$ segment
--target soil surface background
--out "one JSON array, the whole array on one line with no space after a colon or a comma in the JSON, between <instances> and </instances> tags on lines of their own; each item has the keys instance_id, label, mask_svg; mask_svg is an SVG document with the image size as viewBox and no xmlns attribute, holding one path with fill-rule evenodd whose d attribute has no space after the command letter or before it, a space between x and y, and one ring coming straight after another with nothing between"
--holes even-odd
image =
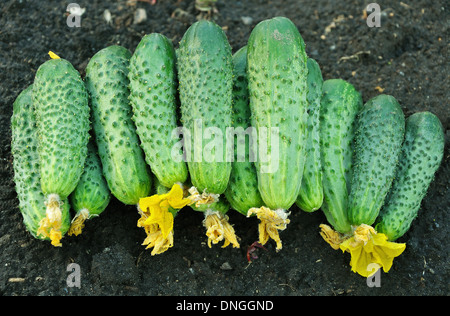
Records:
<instances>
[{"instance_id":1,"label":"soil surface background","mask_svg":"<svg viewBox=\"0 0 450 316\"><path fill-rule=\"evenodd\" d=\"M86 9L81 18L81 27L68 27L66 8L71 1L57 1L5 0L0 3L0 295L283 295L449 295L449 229L448 220L450 211L449 96L449 1L377 1L381 8L381 27L368 27L363 12L369 1L279 0L219 1L213 18L225 31L234 52L245 45L254 26L262 20L276 16L286 16L296 24L305 41L307 53L320 64L325 79L340 78L350 81L362 94L364 102L381 92L395 96L401 104L406 117L416 112L426 110L435 113L443 124L446 137L445 156L411 229L398 241L408 243L405 252L395 260L391 271L380 275L381 287L367 287L366 279L352 272L349 265L350 255L330 248L319 235L319 224L327 222L322 212L306 213L292 206L289 227L282 233L283 249L278 254L272 241L256 252L259 258L249 264L246 257L247 247L258 239L258 219L245 217L234 211L227 213L240 239L241 249L207 246L202 214L186 207L175 219L175 242L173 248L161 255L153 256L141 244L145 237L144 231L136 226L138 214L134 206L125 206L114 199L103 214L87 223L82 235L75 237L64 236L62 248L54 248L48 243L33 239L23 225L13 180L10 121L13 103L18 94L32 82L38 66L50 58L46 55L50 50L71 62L82 74L90 58L99 50L110 45L119 44L133 52L144 33L159 32L171 39L176 47L188 27L198 19L193 1L178 0L137 1L76 0L80 7ZM81 271L81 288L67 286L68 268L69 263L79 264ZM147 19L134 24L137 9L146 10ZM105 9L110 11L110 22L105 21Z\"/></svg>"}]
</instances>

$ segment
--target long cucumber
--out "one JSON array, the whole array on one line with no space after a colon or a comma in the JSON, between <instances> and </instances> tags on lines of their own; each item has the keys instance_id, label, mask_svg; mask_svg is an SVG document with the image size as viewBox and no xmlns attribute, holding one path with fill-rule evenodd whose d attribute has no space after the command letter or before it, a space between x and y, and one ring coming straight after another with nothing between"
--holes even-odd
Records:
<instances>
[{"instance_id":1,"label":"long cucumber","mask_svg":"<svg viewBox=\"0 0 450 316\"><path fill-rule=\"evenodd\" d=\"M372 225L377 217L394 178L404 136L405 122L404 115L398 102L394 97L387 95L378 95L368 101L358 115L356 122L353 169L347 216L350 223L355 226L363 224Z\"/></svg>"},{"instance_id":2,"label":"long cucumber","mask_svg":"<svg viewBox=\"0 0 450 316\"><path fill-rule=\"evenodd\" d=\"M77 185L82 174L87 153L87 144L89 140L89 132L90 128L88 98L84 82L76 69L66 60L56 57L41 65L37 71L33 86L32 98L36 114L36 119L39 137L38 148L42 191L46 195L47 214L46 218L42 220L40 233L49 238L52 231L58 231L61 227L63 218L67 216L61 212L61 202L67 198ZM53 234L56 243L59 236Z\"/></svg>"},{"instance_id":3,"label":"long cucumber","mask_svg":"<svg viewBox=\"0 0 450 316\"><path fill-rule=\"evenodd\" d=\"M306 159L300 192L298 197L296 203L301 209L307 212L312 212L319 209L322 205L323 201L322 167L320 149L320 105L321 101L323 80L321 71L319 65L314 59L308 58L307 63L308 70L307 83L307 95L308 111L307 130L306 153Z\"/></svg>"},{"instance_id":4,"label":"long cucumber","mask_svg":"<svg viewBox=\"0 0 450 316\"><path fill-rule=\"evenodd\" d=\"M412 222L416 217L420 208L421 201L424 197L436 171L437 171L444 155L444 147L445 139L442 125L438 118L433 114L429 112L420 112L412 115L406 120L405 137L393 183L384 204L377 219L375 228L378 232L383 233L387 236L389 240L394 241L404 235L410 227Z\"/></svg>"},{"instance_id":5,"label":"long cucumber","mask_svg":"<svg viewBox=\"0 0 450 316\"><path fill-rule=\"evenodd\" d=\"M90 60L86 69L86 84L90 97L91 103L93 128L104 175L112 194L120 201L131 206L138 204L140 198L145 197L149 194L151 187L151 180L150 171L145 161L144 155L136 132L136 128L132 120L132 110L128 100L129 94L128 70L131 53L126 49L120 46L110 46L99 51Z\"/></svg>"},{"instance_id":6,"label":"long cucumber","mask_svg":"<svg viewBox=\"0 0 450 316\"><path fill-rule=\"evenodd\" d=\"M350 192L350 186L352 167L352 159L353 151L352 144L354 137L355 120L358 113L362 106L362 98L360 93L349 83L341 79L328 79L323 84L323 94L321 102L320 121L320 141L323 181L324 198L322 209L329 223L340 233L351 233L351 225L347 218L348 196Z\"/></svg>"},{"instance_id":7,"label":"long cucumber","mask_svg":"<svg viewBox=\"0 0 450 316\"><path fill-rule=\"evenodd\" d=\"M53 229L47 235L39 233L41 221L46 218L46 207L44 203L46 199L41 187L41 181L38 148L38 135L36 119L32 99L32 95L33 85L31 85L19 94L13 105L13 114L11 120L12 137L11 148L13 157L14 177L15 187L19 201L19 208L23 217L23 221L26 228L34 238L45 240L51 239L54 246L61 246L60 239L54 236L60 234L61 239L69 228L70 224L69 204L67 199L62 202L61 209L62 218L61 221L61 227L57 230Z\"/></svg>"}]
</instances>

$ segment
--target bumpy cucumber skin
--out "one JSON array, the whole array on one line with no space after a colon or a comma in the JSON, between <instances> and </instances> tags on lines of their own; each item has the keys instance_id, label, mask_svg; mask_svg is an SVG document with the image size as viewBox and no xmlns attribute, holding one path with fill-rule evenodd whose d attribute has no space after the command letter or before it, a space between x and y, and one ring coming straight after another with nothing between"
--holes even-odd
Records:
<instances>
[{"instance_id":1,"label":"bumpy cucumber skin","mask_svg":"<svg viewBox=\"0 0 450 316\"><path fill-rule=\"evenodd\" d=\"M433 114L429 112L420 112L412 115L406 120L405 137L394 181L386 199L386 203L382 208L376 222L377 223L375 227L378 232L386 234L389 240L393 241L404 235L409 229L412 222L417 215L422 200L426 194L428 188L433 179L435 173L438 169L444 154L444 147L445 139L442 125L438 118Z\"/></svg>"},{"instance_id":2,"label":"bumpy cucumber skin","mask_svg":"<svg viewBox=\"0 0 450 316\"><path fill-rule=\"evenodd\" d=\"M177 52L179 84L179 93L181 105L181 119L183 126L191 133L192 145L191 158L188 162L188 167L192 183L201 193L206 189L208 193L222 194L226 189L231 171L231 162L227 161L226 134L226 128L232 126L232 74L233 70L231 48L223 31L218 25L213 22L202 20L193 24L186 32L181 40ZM222 157L210 157L208 162L205 157L201 157L202 161L195 161L198 156L203 154L208 144L222 135L223 145ZM210 140L203 140L201 148L195 148L194 139L199 140L203 139L203 135L198 135L199 130L196 126L196 120L201 120L201 130L205 133L207 128L217 128L221 130L221 135L213 135Z\"/></svg>"},{"instance_id":3,"label":"bumpy cucumber skin","mask_svg":"<svg viewBox=\"0 0 450 316\"><path fill-rule=\"evenodd\" d=\"M42 64L37 71L34 82L32 96L35 109L39 136L39 144L38 148L40 164L41 183L42 191L47 194L57 193L62 200L66 199L75 188L82 174L87 153L87 144L89 140L90 121L89 116L88 95L80 75L68 61L63 59L52 59Z\"/></svg>"},{"instance_id":4,"label":"bumpy cucumber skin","mask_svg":"<svg viewBox=\"0 0 450 316\"><path fill-rule=\"evenodd\" d=\"M353 150L352 143L354 136L355 121L357 114L362 106L362 98L360 93L349 83L341 79L328 79L323 84L323 93L321 101L320 118L320 137L321 159L322 163L324 199L322 209L329 223L338 231L342 233L347 233L351 232L351 226L347 218L348 196L350 189Z\"/></svg>"},{"instance_id":5,"label":"bumpy cucumber skin","mask_svg":"<svg viewBox=\"0 0 450 316\"><path fill-rule=\"evenodd\" d=\"M178 162L172 159L171 152L174 146L179 140L171 138L172 133L177 127L176 100L176 68L175 52L172 44L164 35L153 33L143 37L130 61L130 71L128 75L130 82L130 102L133 109L133 118L147 162L158 179L164 186L169 187L178 182L183 183L187 180L188 173L186 163L182 161Z\"/></svg>"},{"instance_id":6,"label":"bumpy cucumber skin","mask_svg":"<svg viewBox=\"0 0 450 316\"><path fill-rule=\"evenodd\" d=\"M133 205L138 203L139 199L148 195L151 188L151 176L143 154L132 118L132 110L128 100L129 94L128 70L131 53L126 49L120 46L110 46L96 53L91 59L86 69L86 86L90 96L91 103L93 128L100 158L102 163L104 175L112 194L124 204Z\"/></svg>"},{"instance_id":7,"label":"bumpy cucumber skin","mask_svg":"<svg viewBox=\"0 0 450 316\"><path fill-rule=\"evenodd\" d=\"M264 163L259 155L255 165L257 170L259 190L266 206L272 209L289 209L297 199L299 192L304 168L305 156L307 109L306 94L307 60L304 42L296 27L289 19L281 17L271 19L260 22L253 30L248 41L247 70L249 83L250 103L252 125L256 128L258 135L258 148L261 149L262 141L266 143L268 164ZM274 162L271 158L275 149L271 147L271 136L265 140L259 139L263 128L268 128L269 134L272 128L279 128L278 169L265 173L263 168Z\"/></svg>"},{"instance_id":8,"label":"bumpy cucumber skin","mask_svg":"<svg viewBox=\"0 0 450 316\"><path fill-rule=\"evenodd\" d=\"M12 138L11 149L14 160L13 161L15 186L19 202L19 208L22 214L24 223L27 230L31 233L34 238L50 240L36 235L41 220L46 217L45 197L42 191L39 170L38 137L35 113L31 97L33 86L31 85L18 96L13 106L13 114L11 120ZM64 235L68 230L70 226L70 222L69 203L66 199L61 206L62 218L61 233Z\"/></svg>"},{"instance_id":9,"label":"bumpy cucumber skin","mask_svg":"<svg viewBox=\"0 0 450 316\"><path fill-rule=\"evenodd\" d=\"M249 162L249 139L245 136L245 146L240 146L245 148L245 153L240 152L238 158L237 154L238 144L237 142L240 138L235 139L235 155L230 178L225 195L232 208L246 216L248 211L252 207L261 207L264 203L259 192L257 178L256 169L253 162ZM252 125L250 119L251 113L249 103L248 82L246 74L247 56L247 46L244 46L233 55L234 72L233 95L233 125L236 131L241 127L243 132ZM244 153L246 157L241 157Z\"/></svg>"},{"instance_id":10,"label":"bumpy cucumber skin","mask_svg":"<svg viewBox=\"0 0 450 316\"><path fill-rule=\"evenodd\" d=\"M307 126L306 159L300 192L296 202L297 206L304 211L309 212L317 210L322 206L323 200L322 170L320 150L320 105L322 94L323 77L319 65L314 59L308 58L307 61L308 72L307 81L307 92L308 114Z\"/></svg>"},{"instance_id":11,"label":"bumpy cucumber skin","mask_svg":"<svg viewBox=\"0 0 450 316\"><path fill-rule=\"evenodd\" d=\"M76 188L70 197L72 207L77 212L86 209L89 211L89 215L99 215L104 211L110 202L111 194L103 174L102 166L95 146L91 141L88 145L88 153L83 174Z\"/></svg>"},{"instance_id":12,"label":"bumpy cucumber skin","mask_svg":"<svg viewBox=\"0 0 450 316\"><path fill-rule=\"evenodd\" d=\"M392 183L399 158L404 137L405 123L404 115L398 102L394 97L387 95L378 95L368 101L358 115L356 123L354 146L353 169L351 184L351 192L349 197L348 218L351 224L356 226L362 224L372 225L377 217Z\"/></svg>"}]
</instances>

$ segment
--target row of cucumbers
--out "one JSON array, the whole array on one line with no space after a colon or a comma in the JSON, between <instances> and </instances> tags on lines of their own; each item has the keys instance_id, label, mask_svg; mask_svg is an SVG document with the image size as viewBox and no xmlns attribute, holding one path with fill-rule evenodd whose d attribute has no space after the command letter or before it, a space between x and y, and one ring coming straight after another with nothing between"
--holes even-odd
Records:
<instances>
[{"instance_id":1,"label":"row of cucumbers","mask_svg":"<svg viewBox=\"0 0 450 316\"><path fill-rule=\"evenodd\" d=\"M322 236L336 249L351 237L362 239L383 234L392 242L407 231L417 212L443 156L444 138L439 118L428 112L415 113L406 120L399 104L393 96L380 95L363 104L361 94L349 83L340 79L323 80L319 65L306 55L304 42L296 26L288 18L278 17L260 22L252 32L247 45L232 55L226 36L219 26L209 21L200 21L192 25L184 35L176 52L168 39L160 34L145 35L133 54L121 46L109 46L94 55L87 66L84 80L68 61L56 57L44 63L37 71L34 83L20 94L15 103L12 121L12 145L16 187L26 228L37 238L48 239L56 246L72 224L71 233L79 234L82 220L101 213L109 203L111 193L124 204L137 205L156 190L161 198L148 200L149 209L140 209L141 216L162 227L162 232L146 226L147 233L161 233L164 238L151 241L150 245L165 244L164 251L172 245L166 226L170 227L166 210L174 217L183 204L204 212L208 238L214 243L221 241L239 248L239 243L225 213L231 208L247 216L255 213L260 220L259 239L263 245L270 238L275 239L278 251L282 246L278 231L286 228L290 208L295 202L303 211L311 212L321 208L334 229L322 227ZM258 137L258 147L266 148L265 157L258 156L254 164L249 158L226 161L225 136L229 127L255 128L257 134L266 133L266 138ZM223 137L223 148L209 148L209 142L195 142L208 127L222 132L210 134L210 138ZM193 139L191 147L179 147L181 136L173 137L180 123ZM188 203L175 203L171 193L178 184L183 190L183 199L190 199ZM213 159L174 159L174 155L193 157L207 151L213 154ZM277 157L277 169L266 170L273 157ZM78 212L73 221L69 215L69 203ZM364 237L359 236L361 225L368 225ZM249 152L250 144L248 139L241 145ZM266 132L275 128L276 136Z\"/></svg>"}]
</instances>

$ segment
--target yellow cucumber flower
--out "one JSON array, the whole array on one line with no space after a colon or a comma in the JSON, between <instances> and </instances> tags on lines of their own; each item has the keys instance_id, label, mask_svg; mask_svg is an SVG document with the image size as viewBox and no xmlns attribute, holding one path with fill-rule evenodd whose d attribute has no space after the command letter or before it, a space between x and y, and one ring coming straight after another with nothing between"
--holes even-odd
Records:
<instances>
[{"instance_id":1,"label":"yellow cucumber flower","mask_svg":"<svg viewBox=\"0 0 450 316\"><path fill-rule=\"evenodd\" d=\"M153 247L152 255L162 253L173 245L173 227L174 219L173 215L169 210L169 208L180 209L189 204L191 201L183 197L183 190L179 184L174 184L172 188L168 193L150 196L139 200L139 206L141 217L138 221L138 227L143 227L147 233L147 237L142 245L147 245L147 249Z\"/></svg>"},{"instance_id":2,"label":"yellow cucumber flower","mask_svg":"<svg viewBox=\"0 0 450 316\"><path fill-rule=\"evenodd\" d=\"M62 213L60 207L63 203L60 199L58 195L54 194L50 194L47 201L45 203L47 207L46 212L46 217L42 219L39 223L39 227L37 231L37 236L41 235L45 238L49 238L51 240L51 244L56 247L61 247L62 245L60 241L62 238L61 228L62 224Z\"/></svg>"},{"instance_id":3,"label":"yellow cucumber flower","mask_svg":"<svg viewBox=\"0 0 450 316\"><path fill-rule=\"evenodd\" d=\"M376 272L371 268L377 263L378 269L383 267L383 271L387 273L392 266L394 258L400 255L406 249L406 244L400 243L390 242L385 234L377 233L373 227L365 224L361 224L353 230L353 236L347 237L334 231L328 225L321 225L322 230L321 235L335 250L340 249L344 252L349 252L351 256L350 264L353 272L357 273L366 278Z\"/></svg>"},{"instance_id":4,"label":"yellow cucumber flower","mask_svg":"<svg viewBox=\"0 0 450 316\"><path fill-rule=\"evenodd\" d=\"M291 221L287 218L289 214L282 210L277 210L273 211L266 207L262 206L261 208L250 208L247 214L247 218L248 217L255 213L260 221L261 221L259 225L259 240L260 244L264 245L271 237L276 243L276 251L282 250L282 243L278 231L284 230Z\"/></svg>"}]
</instances>

